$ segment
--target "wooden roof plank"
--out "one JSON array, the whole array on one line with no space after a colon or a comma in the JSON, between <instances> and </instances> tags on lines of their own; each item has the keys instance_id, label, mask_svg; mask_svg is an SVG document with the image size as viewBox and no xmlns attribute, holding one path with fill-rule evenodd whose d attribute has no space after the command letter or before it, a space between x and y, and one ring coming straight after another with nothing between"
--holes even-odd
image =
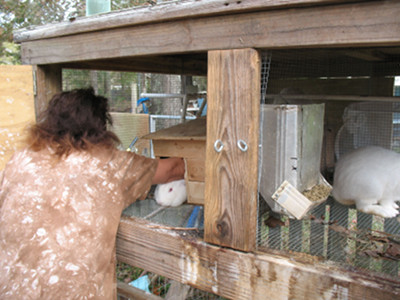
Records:
<instances>
[{"instance_id":1,"label":"wooden roof plank","mask_svg":"<svg viewBox=\"0 0 400 300\"><path fill-rule=\"evenodd\" d=\"M30 64L47 64L102 59L154 55L199 53L219 49L259 48L264 49L334 47L400 46L400 40L400 1L369 1L368 2L343 4L295 9L249 12L238 15L223 15L216 17L206 17L198 19L188 19L172 22L150 24L133 27L116 28L107 30L26 42L22 43L22 55L23 63Z\"/></svg>"},{"instance_id":2,"label":"wooden roof plank","mask_svg":"<svg viewBox=\"0 0 400 300\"><path fill-rule=\"evenodd\" d=\"M57 23L53 23L20 30L14 33L14 41L19 43L29 41L56 37L81 33L142 24L163 22L180 19L185 19L216 15L239 13L249 11L255 11L275 9L287 7L294 7L314 5L324 5L332 3L345 2L350 2L343 0L257 0L185 0L173 1L158 4L154 6L144 6L86 17L72 18L68 21Z\"/></svg>"}]
</instances>

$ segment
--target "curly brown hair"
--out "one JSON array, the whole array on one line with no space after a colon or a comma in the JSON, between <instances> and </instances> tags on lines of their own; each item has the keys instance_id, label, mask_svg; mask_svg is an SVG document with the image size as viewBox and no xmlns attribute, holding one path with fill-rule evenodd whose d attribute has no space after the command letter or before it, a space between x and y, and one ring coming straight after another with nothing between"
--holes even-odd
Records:
<instances>
[{"instance_id":1,"label":"curly brown hair","mask_svg":"<svg viewBox=\"0 0 400 300\"><path fill-rule=\"evenodd\" d=\"M77 89L56 94L50 101L47 108L41 115L37 123L29 129L28 140L29 149L36 151L49 147L54 150L55 154L60 157L64 155L68 156L73 150L81 151L90 149L94 146L101 146L110 148L117 146L120 142L117 136L112 132L107 129L107 124L112 125L112 119L109 111L109 107L107 98L95 95L93 88Z\"/></svg>"}]
</instances>

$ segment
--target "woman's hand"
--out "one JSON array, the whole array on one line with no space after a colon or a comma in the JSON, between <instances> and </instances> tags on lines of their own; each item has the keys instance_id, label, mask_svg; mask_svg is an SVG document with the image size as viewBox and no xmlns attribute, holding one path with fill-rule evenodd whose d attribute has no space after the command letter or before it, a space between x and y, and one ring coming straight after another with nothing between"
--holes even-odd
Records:
<instances>
[{"instance_id":1,"label":"woman's hand","mask_svg":"<svg viewBox=\"0 0 400 300\"><path fill-rule=\"evenodd\" d=\"M155 184L166 183L172 181L178 180L184 178L185 168L185 164L183 159L174 157L175 158L158 159L158 165L154 176L152 182L153 186Z\"/></svg>"}]
</instances>

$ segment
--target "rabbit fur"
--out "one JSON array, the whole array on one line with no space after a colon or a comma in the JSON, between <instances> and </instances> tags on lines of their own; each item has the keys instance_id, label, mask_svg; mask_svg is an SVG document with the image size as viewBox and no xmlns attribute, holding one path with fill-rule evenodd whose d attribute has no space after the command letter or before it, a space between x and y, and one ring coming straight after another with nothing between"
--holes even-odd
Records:
<instances>
[{"instance_id":1,"label":"rabbit fur","mask_svg":"<svg viewBox=\"0 0 400 300\"><path fill-rule=\"evenodd\" d=\"M156 201L159 205L164 206L175 207L181 205L187 198L187 194L185 180L181 179L182 180L178 180L163 184L158 184L155 189L154 196Z\"/></svg>"},{"instance_id":2,"label":"rabbit fur","mask_svg":"<svg viewBox=\"0 0 400 300\"><path fill-rule=\"evenodd\" d=\"M332 194L335 200L342 204L349 205L355 204L358 210L368 214L372 214L387 218L395 217L398 213L399 206L395 203L400 199L400 154L393 151L376 146L367 146L355 150L342 156L338 161L335 168L334 180Z\"/></svg>"}]
</instances>

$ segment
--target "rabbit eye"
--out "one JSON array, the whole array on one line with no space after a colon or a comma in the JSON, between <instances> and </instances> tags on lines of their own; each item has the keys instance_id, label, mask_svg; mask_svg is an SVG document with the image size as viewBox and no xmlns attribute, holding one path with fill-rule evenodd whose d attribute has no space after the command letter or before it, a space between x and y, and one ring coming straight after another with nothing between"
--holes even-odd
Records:
<instances>
[{"instance_id":1,"label":"rabbit eye","mask_svg":"<svg viewBox=\"0 0 400 300\"><path fill-rule=\"evenodd\" d=\"M173 188L171 188L170 187L169 192L172 192L173 190Z\"/></svg>"}]
</instances>

